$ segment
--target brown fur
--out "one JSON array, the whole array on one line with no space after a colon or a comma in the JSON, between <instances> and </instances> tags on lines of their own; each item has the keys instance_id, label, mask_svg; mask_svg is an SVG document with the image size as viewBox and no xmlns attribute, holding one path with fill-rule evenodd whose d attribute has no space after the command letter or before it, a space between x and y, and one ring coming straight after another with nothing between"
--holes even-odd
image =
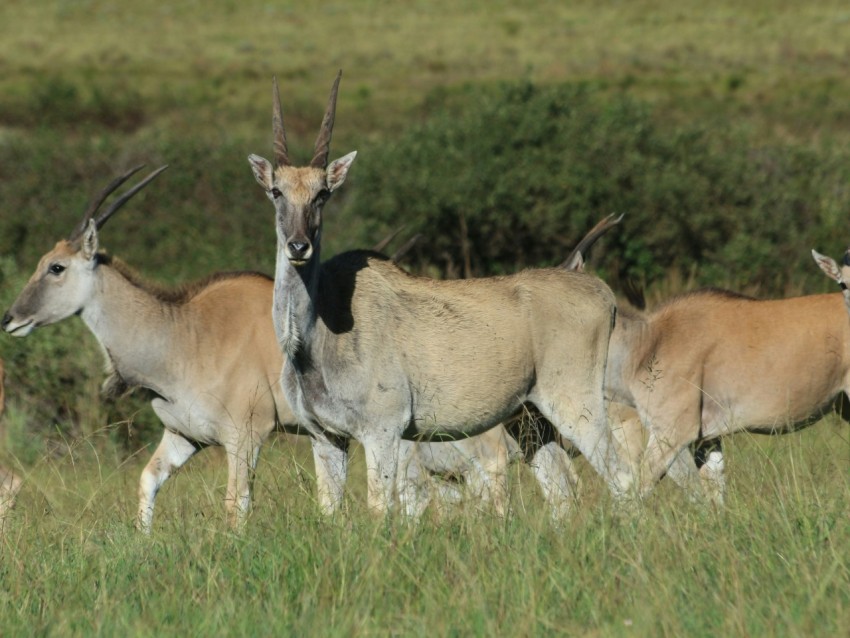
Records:
<instances>
[{"instance_id":1,"label":"brown fur","mask_svg":"<svg viewBox=\"0 0 850 638\"><path fill-rule=\"evenodd\" d=\"M829 406L837 394L850 388L850 328L841 294L819 295L777 300L757 300L726 291L706 290L674 297L649 315L622 315L612 337L606 386L615 399L635 405L650 436L641 467L642 492L647 492L665 471L686 471L693 494L701 492L693 459L686 449L693 442L713 439L741 430L768 433L781 433L810 422Z\"/></svg>"},{"instance_id":2,"label":"brown fur","mask_svg":"<svg viewBox=\"0 0 850 638\"><path fill-rule=\"evenodd\" d=\"M177 305L183 305L212 285L223 281L247 277L255 277L271 282L272 278L260 272L248 271L227 271L217 272L198 280L174 286L165 286L151 281L145 278L125 262L102 251L97 255L100 263L112 267L134 286L144 291L161 302Z\"/></svg>"}]
</instances>

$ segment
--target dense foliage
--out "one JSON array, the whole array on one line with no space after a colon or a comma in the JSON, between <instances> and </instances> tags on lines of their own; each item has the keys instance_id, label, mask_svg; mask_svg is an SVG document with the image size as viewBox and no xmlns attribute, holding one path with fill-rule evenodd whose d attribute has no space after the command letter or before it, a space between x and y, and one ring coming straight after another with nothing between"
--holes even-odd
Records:
<instances>
[{"instance_id":1,"label":"dense foliage","mask_svg":"<svg viewBox=\"0 0 850 638\"><path fill-rule=\"evenodd\" d=\"M818 277L807 253L815 245L830 249L843 211L850 209L850 155L826 149L816 150L793 144L756 145L746 132L724 122L672 124L657 121L649 107L625 94L599 93L592 86L571 84L541 86L523 82L468 87L459 93L437 96L435 113L391 143L382 142L364 151L356 173L357 187L349 216L367 220L381 229L406 224L408 231L425 234L412 259L415 267L451 276L480 275L510 272L522 267L558 263L595 220L610 213L626 213L621 229L610 234L598 263L599 271L615 280L631 276L653 284L673 270L697 274L698 283L716 285L756 285L768 294L781 294L804 273Z\"/></svg>"}]
</instances>

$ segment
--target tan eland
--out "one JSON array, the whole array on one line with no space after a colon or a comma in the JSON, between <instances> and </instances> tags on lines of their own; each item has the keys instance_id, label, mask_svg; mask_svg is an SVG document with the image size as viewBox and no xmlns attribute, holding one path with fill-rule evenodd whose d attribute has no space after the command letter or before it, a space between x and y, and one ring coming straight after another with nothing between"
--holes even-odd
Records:
<instances>
[{"instance_id":1,"label":"tan eland","mask_svg":"<svg viewBox=\"0 0 850 638\"><path fill-rule=\"evenodd\" d=\"M251 479L262 443L273 429L295 424L278 382L281 359L270 319L273 281L257 273L219 273L193 285L167 291L145 283L124 264L99 250L98 230L124 202L159 173L161 168L114 202L110 208L96 217L96 211L108 196L141 167L136 168L111 183L89 207L78 227L41 258L36 270L3 319L2 329L15 336L26 336L36 328L78 314L102 346L110 375L103 387L110 393L137 386L148 388L157 395L150 404L165 427L163 437L140 478L137 527L150 531L156 494L168 477L200 450L209 445L223 446L227 453L229 472L226 500L230 523L239 526L249 510ZM341 497L341 480L322 471L322 441L313 440L321 505L332 509Z\"/></svg>"},{"instance_id":2,"label":"tan eland","mask_svg":"<svg viewBox=\"0 0 850 638\"><path fill-rule=\"evenodd\" d=\"M610 399L635 406L648 432L647 448L640 465L640 492L646 495L663 474L668 473L695 498L701 498L709 487L708 497L722 503L724 461L719 449L711 446L723 436L739 431L777 434L801 428L819 419L840 393L850 391L850 325L842 296L836 293L775 300L758 300L724 290L709 289L676 296L648 314L621 309L611 341L605 387ZM707 463L700 473L688 445L698 443Z\"/></svg>"}]
</instances>

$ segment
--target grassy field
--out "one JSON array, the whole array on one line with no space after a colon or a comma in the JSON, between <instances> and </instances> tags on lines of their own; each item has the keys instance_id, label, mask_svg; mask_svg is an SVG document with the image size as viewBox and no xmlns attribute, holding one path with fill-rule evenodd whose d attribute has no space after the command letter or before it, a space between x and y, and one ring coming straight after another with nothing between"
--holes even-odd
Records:
<instances>
[{"instance_id":1,"label":"grassy field","mask_svg":"<svg viewBox=\"0 0 850 638\"><path fill-rule=\"evenodd\" d=\"M384 194L358 191L358 176L386 164L425 176L427 167L391 155L448 105L474 116L465 89L528 81L538 86L580 83L597 102L635 100L657 133L695 129L720 163L738 139L751 153L736 156L733 172L798 157L762 190L788 185L759 210L787 205L775 226L836 257L850 239L844 228L849 200L847 150L850 139L850 8L843 2L448 2L196 2L128 6L94 0L7 0L0 24L0 299L6 309L43 253L73 228L90 195L117 172L137 163L170 163L170 171L104 229L102 243L152 279L175 284L220 269L274 269L272 213L249 172L248 153L270 154L270 76L281 81L290 147L306 161L335 70L344 68L332 155L361 149L352 177L328 211L325 236L332 252L376 242L376 225L352 215L350 202ZM0 459L27 479L0 545L0 635L228 634L355 635L844 635L850 625L850 439L846 424L832 418L801 433L768 439L739 436L727 444L729 507L719 513L691 506L673 486L662 484L638 517L617 516L596 478L584 467L581 507L562 527L550 524L527 469L513 470L513 515L501 521L468 506L413 526L402 521L372 521L365 513L363 458L356 456L346 512L330 521L318 516L310 456L303 442L281 437L262 453L254 512L244 535L231 534L224 522L225 465L219 451L207 450L168 483L160 496L152 537L142 538L132 530L138 476L161 429L141 395L105 404L97 395L102 376L101 354L80 320L72 319L17 341L0 334L0 355L7 363L8 408L0 433ZM732 243L741 259L713 283L778 294L832 290L804 254L791 254L773 238L750 237L731 224L717 241ZM694 285L702 264L680 264L648 291L653 302ZM737 276L755 258L778 270L777 281ZM680 200L665 200L662 183L655 232ZM471 208L484 203L459 191ZM467 150L470 165L477 165L476 149ZM686 153L666 160L687 165Z\"/></svg>"},{"instance_id":2,"label":"grassy field","mask_svg":"<svg viewBox=\"0 0 850 638\"><path fill-rule=\"evenodd\" d=\"M348 512L331 521L318 517L305 447L281 440L264 452L256 484L256 508L244 536L229 533L223 521L224 462L213 452L191 463L162 490L153 536L143 539L129 525L135 510L135 483L142 461L97 456L83 443L73 455L35 465L2 545L0 611L5 635L86 635L208 633L235 635L538 635L556 633L587 635L841 635L850 621L850 525L847 518L850 455L845 424L828 421L813 430L769 441L741 436L727 446L730 481L729 503L724 512L705 511L688 504L676 489L663 483L640 517L622 519L611 512L598 480L583 466L584 493L581 510L562 527L550 523L529 474L521 467L513 473L513 514L505 521L475 511L474 504L415 526L399 522L374 522L363 511L363 458L356 457Z\"/></svg>"}]
</instances>

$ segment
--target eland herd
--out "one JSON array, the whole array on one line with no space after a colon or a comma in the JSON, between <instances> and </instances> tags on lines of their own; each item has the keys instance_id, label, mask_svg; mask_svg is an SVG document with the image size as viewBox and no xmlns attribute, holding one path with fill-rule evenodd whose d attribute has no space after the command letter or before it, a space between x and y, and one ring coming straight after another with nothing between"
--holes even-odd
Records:
<instances>
[{"instance_id":1,"label":"eland herd","mask_svg":"<svg viewBox=\"0 0 850 638\"><path fill-rule=\"evenodd\" d=\"M98 214L105 200L142 167L121 174L92 201L78 226L44 255L2 321L2 330L20 338L39 328L78 314L102 347L107 366L106 395L141 386L153 392L152 408L165 427L161 440L140 478L137 528L150 533L156 496L168 477L205 446L223 446L228 461L227 510L231 526L243 527L251 507L252 479L262 444L274 430L308 436L312 445L319 509L329 515L341 507L347 477L350 440L358 441L365 451L368 508L379 515L398 510L416 518L432 503L475 497L501 516L508 512L508 466L518 458L527 462L555 519L569 514L580 487L572 459L579 452L601 476L618 506L631 508L667 475L693 500L721 505L726 491L721 437L742 430L776 435L816 421L842 391L850 395L850 294L844 280L850 273L850 250L841 265L813 250L816 264L841 286L842 292L778 300L760 300L712 288L673 297L650 312L619 304L604 281L584 272L584 257L595 240L622 219L609 217L592 229L560 267L531 269L507 276L459 280L436 280L412 275L375 250L355 250L321 261L322 214L329 197L345 182L357 152L328 161L341 73L335 80L309 166L298 167L290 160L277 82L273 86L273 161L250 154L250 168L274 208L277 253L274 279L254 272L221 272L179 289L161 289L143 281L127 265L99 249L99 230L118 209L166 168L157 169ZM23 482L15 473L0 467L0 528ZM462 478L465 487L438 478L446 474ZM0 413L3 406L2 365L0 361Z\"/></svg>"}]
</instances>

